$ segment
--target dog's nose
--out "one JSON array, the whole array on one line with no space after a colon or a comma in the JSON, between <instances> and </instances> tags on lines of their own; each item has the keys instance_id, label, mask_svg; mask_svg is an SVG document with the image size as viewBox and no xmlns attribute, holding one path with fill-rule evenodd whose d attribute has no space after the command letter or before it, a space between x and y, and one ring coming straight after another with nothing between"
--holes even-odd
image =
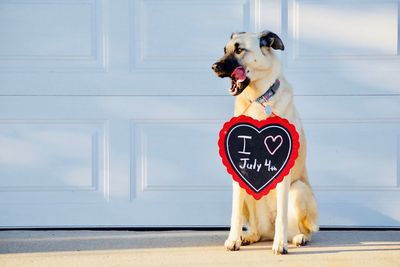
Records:
<instances>
[{"instance_id":1,"label":"dog's nose","mask_svg":"<svg viewBox=\"0 0 400 267\"><path fill-rule=\"evenodd\" d=\"M216 72L220 70L221 68L221 64L218 62L214 63L212 66L212 70Z\"/></svg>"}]
</instances>

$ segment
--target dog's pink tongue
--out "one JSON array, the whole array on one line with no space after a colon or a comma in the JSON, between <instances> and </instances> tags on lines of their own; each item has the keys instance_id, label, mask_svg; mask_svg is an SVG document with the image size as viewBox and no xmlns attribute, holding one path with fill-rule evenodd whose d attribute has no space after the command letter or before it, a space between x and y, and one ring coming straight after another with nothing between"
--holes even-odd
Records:
<instances>
[{"instance_id":1,"label":"dog's pink tongue","mask_svg":"<svg viewBox=\"0 0 400 267\"><path fill-rule=\"evenodd\" d=\"M231 77L233 77L237 82L241 82L245 80L246 79L246 75L244 67L240 66L238 67L232 72Z\"/></svg>"}]
</instances>

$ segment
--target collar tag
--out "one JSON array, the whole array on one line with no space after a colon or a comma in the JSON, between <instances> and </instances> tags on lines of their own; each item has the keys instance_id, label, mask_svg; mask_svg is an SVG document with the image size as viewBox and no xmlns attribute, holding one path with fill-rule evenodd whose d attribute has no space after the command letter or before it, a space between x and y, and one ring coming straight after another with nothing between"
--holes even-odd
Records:
<instances>
[{"instance_id":1,"label":"collar tag","mask_svg":"<svg viewBox=\"0 0 400 267\"><path fill-rule=\"evenodd\" d=\"M279 79L277 79L273 85L262 95L255 100L255 102L257 102L263 106L267 115L270 116L272 113L272 108L269 104L268 102L275 94L278 89L279 89L280 83Z\"/></svg>"},{"instance_id":2,"label":"collar tag","mask_svg":"<svg viewBox=\"0 0 400 267\"><path fill-rule=\"evenodd\" d=\"M272 114L272 107L271 106L267 104L264 109L265 109L266 114L269 116Z\"/></svg>"}]
</instances>

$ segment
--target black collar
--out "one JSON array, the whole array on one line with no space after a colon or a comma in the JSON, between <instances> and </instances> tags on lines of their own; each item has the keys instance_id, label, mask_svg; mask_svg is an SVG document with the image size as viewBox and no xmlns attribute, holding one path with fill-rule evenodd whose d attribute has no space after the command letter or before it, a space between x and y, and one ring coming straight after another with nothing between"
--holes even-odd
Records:
<instances>
[{"instance_id":1,"label":"black collar","mask_svg":"<svg viewBox=\"0 0 400 267\"><path fill-rule=\"evenodd\" d=\"M257 102L261 104L262 105L267 102L268 102L269 99L274 96L278 89L279 89L280 83L279 79L276 79L275 83L262 95L255 100L255 102Z\"/></svg>"}]
</instances>

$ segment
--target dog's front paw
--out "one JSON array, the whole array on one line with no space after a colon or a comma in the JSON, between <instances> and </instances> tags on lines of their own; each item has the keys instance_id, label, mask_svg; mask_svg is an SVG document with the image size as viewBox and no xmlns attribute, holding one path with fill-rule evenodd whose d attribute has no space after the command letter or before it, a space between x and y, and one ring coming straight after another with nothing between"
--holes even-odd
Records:
<instances>
[{"instance_id":1,"label":"dog's front paw","mask_svg":"<svg viewBox=\"0 0 400 267\"><path fill-rule=\"evenodd\" d=\"M275 255L279 255L288 254L288 245L286 240L286 242L283 240L274 239L273 246L272 245L272 250Z\"/></svg>"},{"instance_id":2,"label":"dog's front paw","mask_svg":"<svg viewBox=\"0 0 400 267\"><path fill-rule=\"evenodd\" d=\"M227 250L232 251L236 251L240 249L240 246L242 241L240 239L236 240L227 239L225 242L225 245L224 245Z\"/></svg>"}]
</instances>

